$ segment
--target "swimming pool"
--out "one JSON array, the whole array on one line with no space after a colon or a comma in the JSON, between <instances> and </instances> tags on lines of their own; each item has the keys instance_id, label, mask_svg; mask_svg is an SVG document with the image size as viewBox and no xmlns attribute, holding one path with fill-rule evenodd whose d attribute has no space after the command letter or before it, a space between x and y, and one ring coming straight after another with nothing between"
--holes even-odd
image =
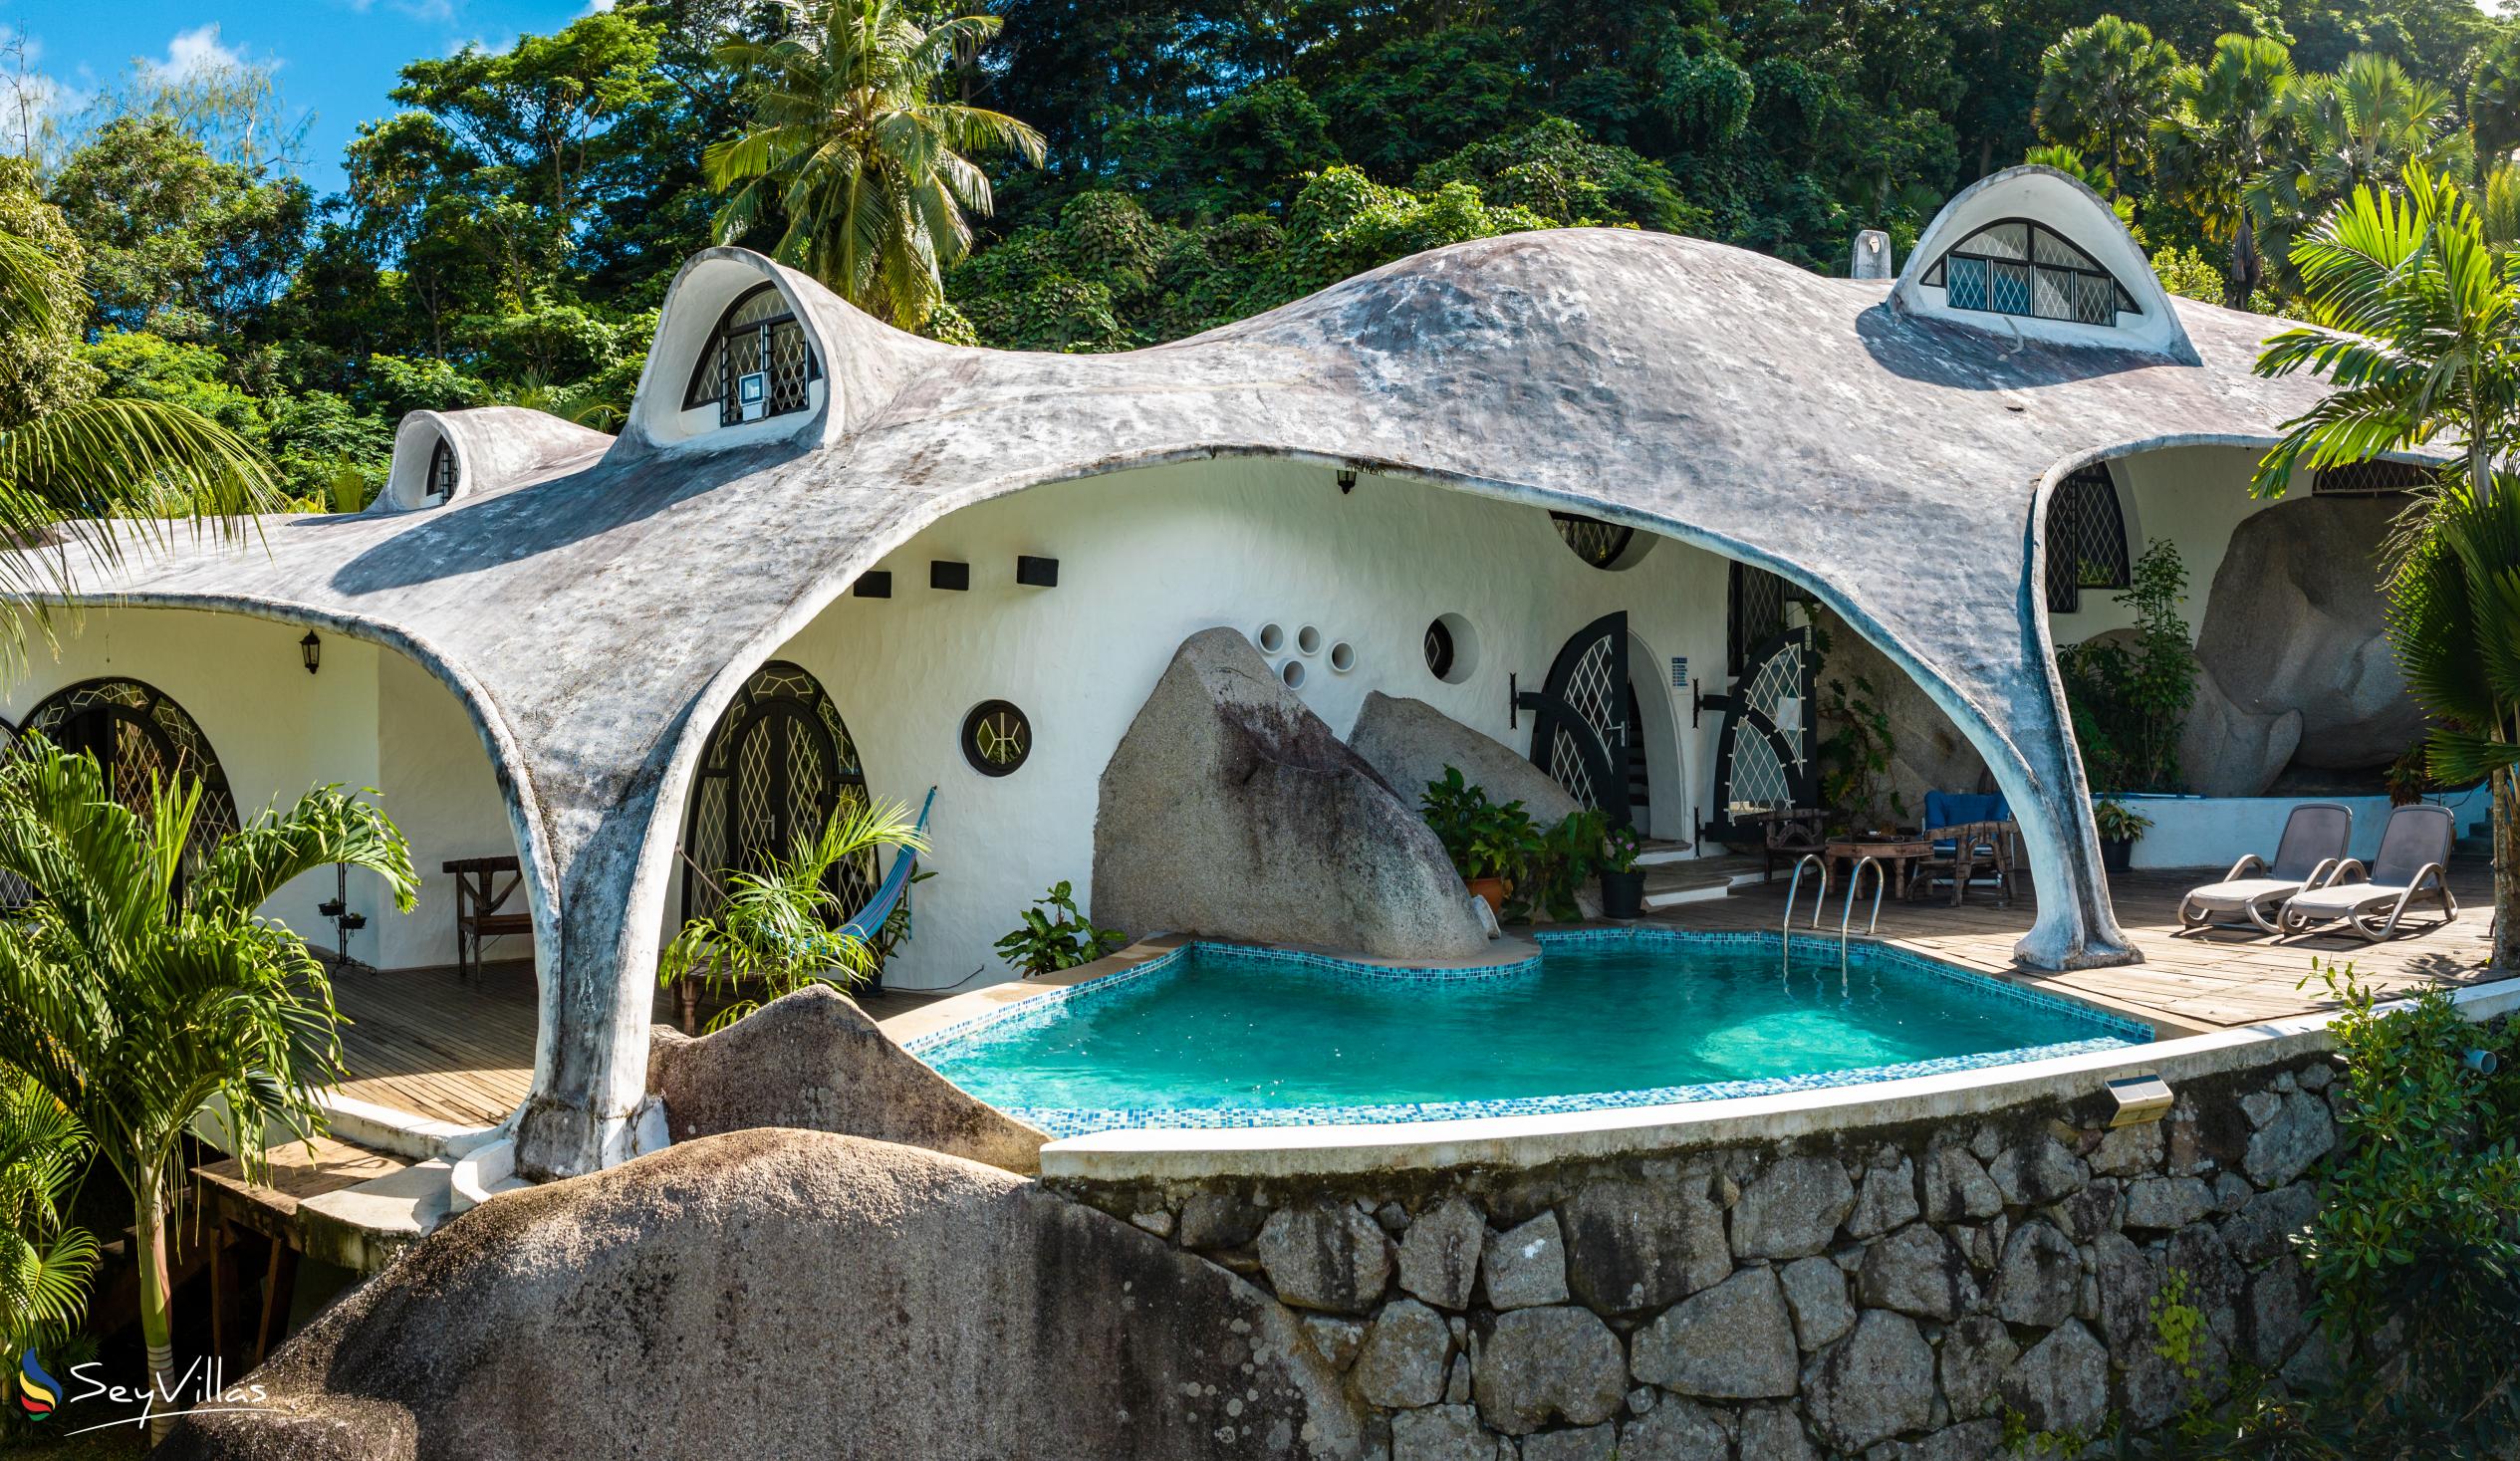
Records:
<instances>
[{"instance_id":1,"label":"swimming pool","mask_svg":"<svg viewBox=\"0 0 2520 1461\"><path fill-rule=\"evenodd\" d=\"M1680 1102L1882 1081L2134 1046L2154 1038L2148 1026L1885 946L1857 946L1842 981L1836 948L1818 937L1800 941L1788 974L1773 936L1638 929L1540 934L1541 957L1479 970L1418 974L1288 952L1196 943L1121 972L928 1034L908 1047L964 1089L1061 1136L1128 1127L1203 1127L1422 1120Z\"/></svg>"}]
</instances>

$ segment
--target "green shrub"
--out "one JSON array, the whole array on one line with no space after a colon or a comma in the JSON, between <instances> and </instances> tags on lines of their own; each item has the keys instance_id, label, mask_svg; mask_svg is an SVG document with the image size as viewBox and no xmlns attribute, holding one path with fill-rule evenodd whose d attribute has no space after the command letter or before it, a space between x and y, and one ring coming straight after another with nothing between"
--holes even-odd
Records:
<instances>
[{"instance_id":1,"label":"green shrub","mask_svg":"<svg viewBox=\"0 0 2520 1461\"><path fill-rule=\"evenodd\" d=\"M2094 819L2099 837L2105 841L2135 841L2153 826L2152 820L2132 810L2114 798L2101 798L2094 802Z\"/></svg>"},{"instance_id":2,"label":"green shrub","mask_svg":"<svg viewBox=\"0 0 2520 1461\"><path fill-rule=\"evenodd\" d=\"M1127 934L1117 930L1098 927L1080 912L1075 902L1072 882L1063 879L1021 914L1021 924L996 942L998 954L1027 978L1076 967L1104 956L1127 944Z\"/></svg>"},{"instance_id":3,"label":"green shrub","mask_svg":"<svg viewBox=\"0 0 2520 1461\"><path fill-rule=\"evenodd\" d=\"M2444 986L2426 986L2401 1010L2381 1011L2384 996L2361 981L2351 966L2328 962L2311 977L2338 1007L2332 1026L2342 1064L2336 1092L2339 1142L2317 1173L2327 1185L2299 1250L2315 1290L2312 1312L2338 1360L2336 1383L2316 1392L2287 1394L2265 1375L2236 1366L2228 1398L2198 1405L2158 1434L2121 1437L2122 1455L2185 1458L2299 1458L2303 1461L2511 1455L2520 1438L2520 1076L2499 1068L2516 1043L2510 1024L2478 1025L2463 1019ZM2195 1333L2175 1278L2154 1307L2157 1351L2185 1369Z\"/></svg>"},{"instance_id":4,"label":"green shrub","mask_svg":"<svg viewBox=\"0 0 2520 1461\"><path fill-rule=\"evenodd\" d=\"M1464 881L1487 877L1505 878L1509 883L1524 877L1533 862L1547 851L1544 836L1518 800L1497 806L1481 786L1467 784L1458 767L1446 766L1443 779L1428 783L1421 798L1421 813Z\"/></svg>"},{"instance_id":5,"label":"green shrub","mask_svg":"<svg viewBox=\"0 0 2520 1461\"><path fill-rule=\"evenodd\" d=\"M2316 976L2340 1007L2333 1026L2343 1056L2340 1144L2329 1162L2327 1196L2303 1247L2327 1336L2344 1346L2402 1325L2399 1351L2383 1357L2365 1342L2358 1367L2368 1371L2386 1359L2395 1383L2388 1394L2364 1397L2360 1429L2371 1443L2412 1445L2429 1454L2494 1454L2520 1436L2520 1077L2476 1068L2501 1063L2514 1044L2509 1025L2481 1026L2464 1020L2444 986L2425 985L2402 1012L2378 1013L2382 996L2357 978L2352 965L2329 963Z\"/></svg>"},{"instance_id":6,"label":"green shrub","mask_svg":"<svg viewBox=\"0 0 2520 1461\"><path fill-rule=\"evenodd\" d=\"M2132 566L2131 587L2117 598L2137 612L2135 644L2091 640L2059 650L2057 660L2089 784L2096 789L2172 792L2183 789L2177 742L2195 696L2198 669L2187 624L2179 610L2188 577L2174 544L2156 539Z\"/></svg>"},{"instance_id":7,"label":"green shrub","mask_svg":"<svg viewBox=\"0 0 2520 1461\"><path fill-rule=\"evenodd\" d=\"M835 893L835 870L889 845L902 855L926 850L926 841L908 807L893 802L842 802L817 834L801 834L789 856L775 856L758 872L724 869L709 879L721 895L716 910L689 921L658 958L658 984L669 988L686 978L700 978L704 989L736 996L709 1021L708 1031L721 1029L770 1001L817 983L846 991L875 977L882 963L872 944L844 930L852 911ZM746 987L758 987L761 999L741 994Z\"/></svg>"}]
</instances>

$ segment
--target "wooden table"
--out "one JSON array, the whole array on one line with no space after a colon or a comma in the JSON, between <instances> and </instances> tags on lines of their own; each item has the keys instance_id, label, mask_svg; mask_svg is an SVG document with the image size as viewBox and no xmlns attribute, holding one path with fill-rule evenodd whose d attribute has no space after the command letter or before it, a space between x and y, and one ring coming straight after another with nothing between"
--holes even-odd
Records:
<instances>
[{"instance_id":1,"label":"wooden table","mask_svg":"<svg viewBox=\"0 0 2520 1461\"><path fill-rule=\"evenodd\" d=\"M1921 838L1892 837L1889 838L1863 837L1829 841L1824 851L1833 888L1847 886L1839 874L1842 867L1850 870L1868 855L1881 864L1890 881L1890 892L1902 901L1906 897L1909 874L1913 865L1932 854L1932 842Z\"/></svg>"}]
</instances>

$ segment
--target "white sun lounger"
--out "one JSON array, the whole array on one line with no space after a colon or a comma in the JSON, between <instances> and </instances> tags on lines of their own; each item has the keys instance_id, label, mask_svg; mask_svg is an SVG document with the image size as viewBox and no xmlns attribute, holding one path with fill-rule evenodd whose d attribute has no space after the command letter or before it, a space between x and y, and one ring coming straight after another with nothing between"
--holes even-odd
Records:
<instances>
[{"instance_id":1,"label":"white sun lounger","mask_svg":"<svg viewBox=\"0 0 2520 1461\"><path fill-rule=\"evenodd\" d=\"M2445 924L2457 917L2457 904L2446 883L2446 863L2456 837L2455 819L2449 809L2426 803L2394 808L2378 853L2368 869L2354 858L2343 862L2325 885L2298 893L2285 907L2280 919L2287 935L2309 933L2343 921L2364 938L2376 942L2396 936L2398 925L2410 902L2437 901ZM2385 911L2387 918L2376 927L2370 921Z\"/></svg>"},{"instance_id":2,"label":"white sun lounger","mask_svg":"<svg viewBox=\"0 0 2520 1461\"><path fill-rule=\"evenodd\" d=\"M2290 812L2272 866L2252 852L2236 860L2224 880L2192 889L2178 907L2183 932L2218 926L2243 926L2233 914L2269 934L2283 931L2268 915L2299 893L2322 886L2346 858L2352 832L2352 810L2336 803L2303 803Z\"/></svg>"}]
</instances>

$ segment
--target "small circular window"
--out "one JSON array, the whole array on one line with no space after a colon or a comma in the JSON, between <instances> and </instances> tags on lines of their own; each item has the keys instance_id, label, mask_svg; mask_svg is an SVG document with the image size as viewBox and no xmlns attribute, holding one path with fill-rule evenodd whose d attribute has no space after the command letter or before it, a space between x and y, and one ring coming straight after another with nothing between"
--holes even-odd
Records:
<instances>
[{"instance_id":1,"label":"small circular window","mask_svg":"<svg viewBox=\"0 0 2520 1461\"><path fill-rule=\"evenodd\" d=\"M1476 632L1465 617L1458 613L1446 613L1427 623L1422 643L1424 661L1428 672L1446 683L1459 684L1468 680L1478 665L1478 640Z\"/></svg>"},{"instance_id":2,"label":"small circular window","mask_svg":"<svg viewBox=\"0 0 2520 1461\"><path fill-rule=\"evenodd\" d=\"M1577 514L1552 511L1551 517L1561 537L1576 555L1595 568L1610 569L1621 565L1628 556L1636 538L1636 529Z\"/></svg>"},{"instance_id":3,"label":"small circular window","mask_svg":"<svg viewBox=\"0 0 2520 1461\"><path fill-rule=\"evenodd\" d=\"M990 699L973 708L963 723L961 737L962 751L971 767L986 776L1001 777L1016 771L1028 758L1032 744L1032 729L1024 712L1010 702Z\"/></svg>"},{"instance_id":4,"label":"small circular window","mask_svg":"<svg viewBox=\"0 0 2520 1461\"><path fill-rule=\"evenodd\" d=\"M1427 669L1439 679L1449 678L1456 656L1456 646L1451 628L1441 617L1427 624L1424 639L1424 657Z\"/></svg>"}]
</instances>

